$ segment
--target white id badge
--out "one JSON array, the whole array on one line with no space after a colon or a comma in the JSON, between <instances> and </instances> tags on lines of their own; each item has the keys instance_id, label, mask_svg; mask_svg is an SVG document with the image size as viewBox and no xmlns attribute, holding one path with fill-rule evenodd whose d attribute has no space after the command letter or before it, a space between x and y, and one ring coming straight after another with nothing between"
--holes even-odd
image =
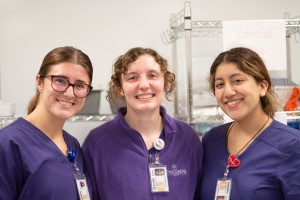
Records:
<instances>
[{"instance_id":1,"label":"white id badge","mask_svg":"<svg viewBox=\"0 0 300 200\"><path fill-rule=\"evenodd\" d=\"M161 192L169 192L168 178L167 175L167 169L165 165L149 165L150 183L151 187L151 191L152 193Z\"/></svg>"},{"instance_id":2,"label":"white id badge","mask_svg":"<svg viewBox=\"0 0 300 200\"><path fill-rule=\"evenodd\" d=\"M79 175L75 174L74 177L76 182L79 198L81 200L90 200L90 199L87 183L85 176L81 175Z\"/></svg>"},{"instance_id":3,"label":"white id badge","mask_svg":"<svg viewBox=\"0 0 300 200\"><path fill-rule=\"evenodd\" d=\"M215 196L214 200L230 200L230 195L232 183L232 180L230 179L225 178L221 179L218 179L215 193Z\"/></svg>"}]
</instances>

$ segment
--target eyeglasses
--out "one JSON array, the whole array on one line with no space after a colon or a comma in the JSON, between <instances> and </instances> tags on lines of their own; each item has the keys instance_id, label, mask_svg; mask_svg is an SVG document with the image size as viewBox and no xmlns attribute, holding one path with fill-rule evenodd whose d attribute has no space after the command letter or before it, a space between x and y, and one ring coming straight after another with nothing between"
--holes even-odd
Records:
<instances>
[{"instance_id":1,"label":"eyeglasses","mask_svg":"<svg viewBox=\"0 0 300 200\"><path fill-rule=\"evenodd\" d=\"M41 76L39 77L51 78L51 85L53 89L54 90L58 92L65 92L71 85L73 88L73 93L76 97L83 98L87 96L92 89L92 86L80 82L76 83L73 84L69 82L68 78L61 76L51 75L47 75L45 76Z\"/></svg>"}]
</instances>

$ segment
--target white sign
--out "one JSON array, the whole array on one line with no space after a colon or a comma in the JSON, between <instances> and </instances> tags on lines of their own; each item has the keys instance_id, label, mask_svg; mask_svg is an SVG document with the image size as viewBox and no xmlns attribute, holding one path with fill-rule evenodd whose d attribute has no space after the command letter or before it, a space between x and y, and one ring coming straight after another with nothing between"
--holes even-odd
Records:
<instances>
[{"instance_id":1,"label":"white sign","mask_svg":"<svg viewBox=\"0 0 300 200\"><path fill-rule=\"evenodd\" d=\"M257 52L263 59L269 71L270 70L286 70L287 66L286 55L286 43L285 20L246 20L244 21L223 21L223 47L224 51L228 50L232 48L241 46L249 48Z\"/></svg>"}]
</instances>

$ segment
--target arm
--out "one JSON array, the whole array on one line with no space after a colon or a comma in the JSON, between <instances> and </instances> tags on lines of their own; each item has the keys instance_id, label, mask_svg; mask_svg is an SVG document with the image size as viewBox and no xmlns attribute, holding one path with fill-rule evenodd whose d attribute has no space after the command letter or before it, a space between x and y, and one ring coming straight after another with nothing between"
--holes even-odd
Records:
<instances>
[{"instance_id":1,"label":"arm","mask_svg":"<svg viewBox=\"0 0 300 200\"><path fill-rule=\"evenodd\" d=\"M98 195L97 188L97 184L94 172L93 164L93 160L91 157L90 152L89 145L86 145L86 141L83 145L82 149L83 155L84 170L88 183L89 185L90 183L89 191L90 189L91 199L94 200L100 200L100 198Z\"/></svg>"},{"instance_id":2,"label":"arm","mask_svg":"<svg viewBox=\"0 0 300 200\"><path fill-rule=\"evenodd\" d=\"M201 141L200 140L200 145L198 145L198 150L197 150L199 158L199 169L198 173L197 182L194 198L192 199L196 200L199 200L201 196L200 193L200 185L202 174L203 159L204 153L203 154L203 149Z\"/></svg>"},{"instance_id":3,"label":"arm","mask_svg":"<svg viewBox=\"0 0 300 200\"><path fill-rule=\"evenodd\" d=\"M283 161L279 170L283 193L286 200L291 200L300 199L300 140L294 140L289 146L286 158Z\"/></svg>"},{"instance_id":4,"label":"arm","mask_svg":"<svg viewBox=\"0 0 300 200\"><path fill-rule=\"evenodd\" d=\"M7 139L3 137L0 137L0 156L1 160L0 165L0 199L13 200L18 198L18 194L19 194L23 186L22 183L23 181L18 177L23 177L21 173L22 173L22 167L20 155L18 150L18 146L11 141L7 141Z\"/></svg>"}]
</instances>

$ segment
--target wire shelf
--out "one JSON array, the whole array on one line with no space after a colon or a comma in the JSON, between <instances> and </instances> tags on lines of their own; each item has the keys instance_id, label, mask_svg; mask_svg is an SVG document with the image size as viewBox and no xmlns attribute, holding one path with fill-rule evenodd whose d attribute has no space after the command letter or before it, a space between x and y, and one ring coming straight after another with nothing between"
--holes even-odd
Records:
<instances>
[{"instance_id":1,"label":"wire shelf","mask_svg":"<svg viewBox=\"0 0 300 200\"><path fill-rule=\"evenodd\" d=\"M162 33L162 40L164 44L169 44L180 38L186 37L185 36L185 16L186 16L185 12L187 8L181 10L176 14L171 15L170 22L170 26L167 30ZM205 20L201 21L191 21L192 38L193 37L215 37L222 36L222 21L215 20L213 21L208 20ZM296 33L300 32L300 16L295 16L297 17L286 19L285 18L286 36L287 37L289 37ZM189 7L189 4L185 4L188 5Z\"/></svg>"}]
</instances>

